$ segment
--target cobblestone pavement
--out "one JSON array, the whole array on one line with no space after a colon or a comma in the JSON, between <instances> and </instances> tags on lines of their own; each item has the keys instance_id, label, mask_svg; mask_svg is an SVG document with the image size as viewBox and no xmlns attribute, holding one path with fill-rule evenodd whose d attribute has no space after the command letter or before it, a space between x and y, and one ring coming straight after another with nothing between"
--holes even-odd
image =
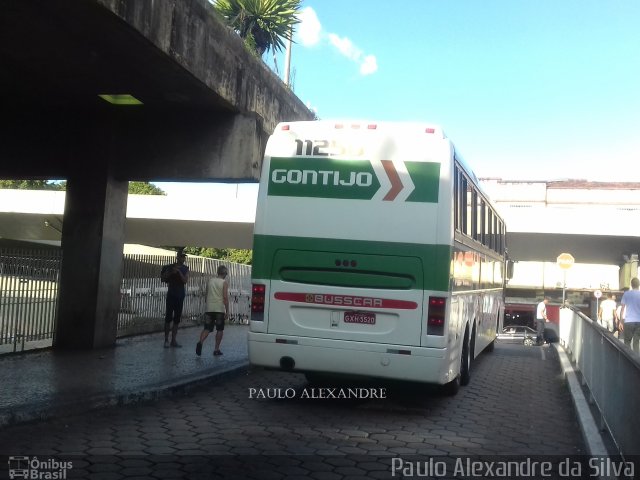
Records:
<instances>
[{"instance_id":1,"label":"cobblestone pavement","mask_svg":"<svg viewBox=\"0 0 640 480\"><path fill-rule=\"evenodd\" d=\"M586 453L570 397L560 371L555 348L497 345L493 353L484 353L473 363L472 382L453 397L444 396L437 390L418 386L374 383L363 385L348 383L342 387L369 388L368 393L387 394L385 399L305 398L320 394L320 386L308 384L302 375L253 369L182 396L144 403L61 417L49 421L8 427L0 432L0 454L72 463L66 478L116 479L123 478L306 478L319 479L392 478L392 457L423 463L425 469L429 459L449 463L444 476L454 476L454 463L469 454L493 460L541 455L553 460ZM7 478L8 473L0 468L0 478ZM287 398L261 398L277 395Z\"/></svg>"}]
</instances>

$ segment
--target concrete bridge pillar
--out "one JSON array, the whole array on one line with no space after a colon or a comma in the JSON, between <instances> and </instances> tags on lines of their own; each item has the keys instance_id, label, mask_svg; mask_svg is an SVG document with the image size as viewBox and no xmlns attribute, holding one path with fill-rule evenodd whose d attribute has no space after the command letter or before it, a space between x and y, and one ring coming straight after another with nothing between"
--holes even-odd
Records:
<instances>
[{"instance_id":1,"label":"concrete bridge pillar","mask_svg":"<svg viewBox=\"0 0 640 480\"><path fill-rule=\"evenodd\" d=\"M638 276L638 272L639 254L630 254L624 256L625 262L620 269L620 288L630 288L630 283L631 279Z\"/></svg>"},{"instance_id":2,"label":"concrete bridge pillar","mask_svg":"<svg viewBox=\"0 0 640 480\"><path fill-rule=\"evenodd\" d=\"M54 349L87 349L114 345L116 339L123 252L128 186L128 181L115 179L107 167L101 167L99 162L92 163L89 171L82 169L81 175L68 177L62 237L63 256L60 275L60 288Z\"/></svg>"}]
</instances>

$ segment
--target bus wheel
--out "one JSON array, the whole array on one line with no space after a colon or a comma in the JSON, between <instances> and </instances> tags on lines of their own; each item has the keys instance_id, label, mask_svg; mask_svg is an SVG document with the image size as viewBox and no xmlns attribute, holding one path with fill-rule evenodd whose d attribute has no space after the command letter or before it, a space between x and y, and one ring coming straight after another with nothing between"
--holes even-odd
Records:
<instances>
[{"instance_id":1,"label":"bus wheel","mask_svg":"<svg viewBox=\"0 0 640 480\"><path fill-rule=\"evenodd\" d=\"M460 382L462 386L467 385L470 381L471 350L470 345L468 330L465 333L462 350L461 358L460 377Z\"/></svg>"},{"instance_id":2,"label":"bus wheel","mask_svg":"<svg viewBox=\"0 0 640 480\"><path fill-rule=\"evenodd\" d=\"M486 347L486 351L489 352L493 352L495 349L495 340L494 340Z\"/></svg>"}]
</instances>

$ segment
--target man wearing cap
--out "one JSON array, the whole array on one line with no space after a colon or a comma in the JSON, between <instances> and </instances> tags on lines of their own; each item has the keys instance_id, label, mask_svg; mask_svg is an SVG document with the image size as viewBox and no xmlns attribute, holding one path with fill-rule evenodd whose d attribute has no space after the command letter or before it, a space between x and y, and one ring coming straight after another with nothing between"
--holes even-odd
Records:
<instances>
[{"instance_id":1,"label":"man wearing cap","mask_svg":"<svg viewBox=\"0 0 640 480\"><path fill-rule=\"evenodd\" d=\"M186 255L183 251L178 251L175 263L166 265L162 268L161 275L162 281L168 284L166 299L165 330L165 336L164 347L180 347L176 340L178 328L182 313L183 305L186 293L185 285L189 278L189 267L185 265ZM169 344L169 334L170 330L172 334L171 341ZM173 321L173 327L170 326Z\"/></svg>"}]
</instances>

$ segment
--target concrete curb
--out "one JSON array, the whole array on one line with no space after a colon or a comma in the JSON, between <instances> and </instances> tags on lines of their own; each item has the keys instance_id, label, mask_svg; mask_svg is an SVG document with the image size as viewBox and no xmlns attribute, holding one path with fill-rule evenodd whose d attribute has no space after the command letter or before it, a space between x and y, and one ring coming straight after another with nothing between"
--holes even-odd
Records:
<instances>
[{"instance_id":1,"label":"concrete curb","mask_svg":"<svg viewBox=\"0 0 640 480\"><path fill-rule=\"evenodd\" d=\"M0 411L0 428L27 422L48 420L55 417L81 413L96 409L132 404L169 397L179 394L185 394L193 389L213 383L246 372L249 366L249 361L242 361L236 364L217 371L199 375L190 375L179 380L141 387L139 389L119 392L112 392L101 394L71 402L67 401L56 404L54 398L51 403L44 403L25 405L17 409Z\"/></svg>"},{"instance_id":2,"label":"concrete curb","mask_svg":"<svg viewBox=\"0 0 640 480\"><path fill-rule=\"evenodd\" d=\"M608 457L609 453L603 442L600 431L596 424L574 368L570 360L563 347L561 348L556 342L553 345L558 353L561 366L571 394L578 418L582 435L588 450L588 454L592 456L604 457Z\"/></svg>"}]
</instances>

